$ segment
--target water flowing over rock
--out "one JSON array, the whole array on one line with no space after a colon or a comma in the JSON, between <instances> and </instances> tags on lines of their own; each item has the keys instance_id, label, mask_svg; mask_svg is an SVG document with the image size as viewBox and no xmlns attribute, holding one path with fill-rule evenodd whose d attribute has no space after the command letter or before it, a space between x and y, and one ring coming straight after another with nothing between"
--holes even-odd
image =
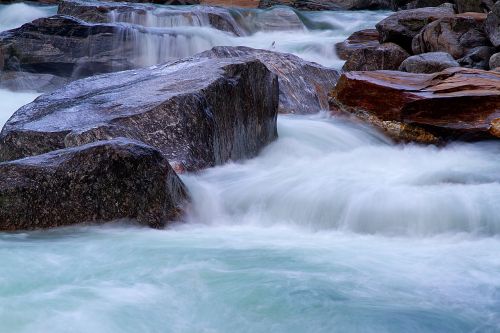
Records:
<instances>
[{"instance_id":1,"label":"water flowing over rock","mask_svg":"<svg viewBox=\"0 0 500 333\"><path fill-rule=\"evenodd\" d=\"M125 218L136 219L139 223L153 227L163 227L168 221L176 218L183 203L187 198L186 189L167 161L158 150L139 142L121 138L108 141L100 141L79 147L69 148L10 162L0 163L0 230L6 231L55 227L85 222L103 222Z\"/></svg>"},{"instance_id":2,"label":"water flowing over rock","mask_svg":"<svg viewBox=\"0 0 500 333\"><path fill-rule=\"evenodd\" d=\"M488 13L487 18L485 22L485 30L493 46L498 47L500 46L500 3L498 0L493 7L490 13Z\"/></svg>"},{"instance_id":3,"label":"water flowing over rock","mask_svg":"<svg viewBox=\"0 0 500 333\"><path fill-rule=\"evenodd\" d=\"M265 64L267 68L278 76L279 88L280 92L279 99L279 113L285 113L305 114L316 113L319 111L328 109L328 94L334 87L338 79L339 74L336 70L324 67L315 63L305 61L294 55L262 50L253 49L245 47L216 47L211 50L202 53L197 56L202 57L229 58L245 56L251 56L256 58L260 61Z\"/></svg>"},{"instance_id":4,"label":"water flowing over rock","mask_svg":"<svg viewBox=\"0 0 500 333\"><path fill-rule=\"evenodd\" d=\"M126 137L142 141L160 150L178 170L197 170L235 160L255 156L259 150L277 137L276 121L279 95L277 77L260 62L249 56L229 59L190 58L155 67L97 76L73 82L61 89L42 96L17 111L5 126L0 135L0 160L6 161L39 154L59 149L117 137Z\"/></svg>"},{"instance_id":5,"label":"water flowing over rock","mask_svg":"<svg viewBox=\"0 0 500 333\"><path fill-rule=\"evenodd\" d=\"M133 67L133 44L123 41L116 44L116 38L120 33L120 29L115 26L103 24L89 24L81 20L66 16L54 16L54 17L38 19L17 29L0 34L0 70L9 71L21 71L51 74L66 77L74 76L78 77L91 75L95 73L102 73L128 69Z\"/></svg>"},{"instance_id":6,"label":"water flowing over rock","mask_svg":"<svg viewBox=\"0 0 500 333\"><path fill-rule=\"evenodd\" d=\"M430 52L446 52L450 54L456 59L461 58L473 48L481 46L489 45L489 41L482 27L482 23L478 22L475 18L465 16L450 17L442 18L429 24L417 35L413 38L412 45L412 49L415 54Z\"/></svg>"},{"instance_id":7,"label":"water flowing over rock","mask_svg":"<svg viewBox=\"0 0 500 333\"><path fill-rule=\"evenodd\" d=\"M407 57L409 57L409 53L404 49L398 45L393 43L384 43L376 47L369 46L365 48L359 48L353 51L343 67L343 71L356 71L363 70L367 71L374 70L396 70Z\"/></svg>"},{"instance_id":8,"label":"water flowing over rock","mask_svg":"<svg viewBox=\"0 0 500 333\"><path fill-rule=\"evenodd\" d=\"M416 73L432 73L439 72L447 68L454 67L459 67L460 65L450 54L443 52L431 52L412 56L409 57L403 61L399 69L399 70L407 72Z\"/></svg>"},{"instance_id":9,"label":"water flowing over rock","mask_svg":"<svg viewBox=\"0 0 500 333\"><path fill-rule=\"evenodd\" d=\"M354 51L360 49L375 48L379 47L380 44L378 40L380 35L376 29L365 29L363 30L357 31L350 35L344 42L338 43L335 46L337 55L341 60L346 60L352 55Z\"/></svg>"},{"instance_id":10,"label":"water flowing over rock","mask_svg":"<svg viewBox=\"0 0 500 333\"><path fill-rule=\"evenodd\" d=\"M375 118L374 123L393 137L404 141L433 142L437 137L446 139L456 138L469 140L500 137L500 73L488 71L460 68L450 68L436 74L417 74L391 71L351 72L343 74L332 94L332 110L358 115L363 119L370 121Z\"/></svg>"},{"instance_id":11,"label":"water flowing over rock","mask_svg":"<svg viewBox=\"0 0 500 333\"><path fill-rule=\"evenodd\" d=\"M376 27L380 34L380 38L381 42L392 42L401 46L411 53L411 49L412 40L425 26L431 22L441 18L453 16L454 12L453 9L444 7L429 7L409 10L405 10L394 13L377 24Z\"/></svg>"},{"instance_id":12,"label":"water flowing over rock","mask_svg":"<svg viewBox=\"0 0 500 333\"><path fill-rule=\"evenodd\" d=\"M176 8L158 7L150 5L119 3L95 2L90 2L75 0L69 0L60 2L58 13L62 15L69 15L89 22L98 23L115 23L120 22L127 23L149 27L159 27L170 28L184 26L208 26L240 36L245 34L233 17L228 9L216 7L204 6L195 6L184 8Z\"/></svg>"}]
</instances>

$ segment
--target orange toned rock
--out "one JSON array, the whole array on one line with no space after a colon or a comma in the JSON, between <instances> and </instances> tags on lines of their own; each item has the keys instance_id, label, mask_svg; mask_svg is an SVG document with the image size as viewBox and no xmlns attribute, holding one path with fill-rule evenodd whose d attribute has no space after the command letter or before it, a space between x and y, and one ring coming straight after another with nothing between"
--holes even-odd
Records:
<instances>
[{"instance_id":1,"label":"orange toned rock","mask_svg":"<svg viewBox=\"0 0 500 333\"><path fill-rule=\"evenodd\" d=\"M331 111L354 114L372 123L368 117L376 117L375 125L383 129L394 138L406 141L431 142L432 135L444 139L460 139L473 140L500 137L500 72L461 68L450 68L441 72L432 74L417 74L394 71L351 72L343 74L331 95ZM412 131L417 130L418 136L400 135L395 131L391 132L384 128L384 122L389 122L393 127L398 124L403 134L408 134L404 127L411 126Z\"/></svg>"}]
</instances>

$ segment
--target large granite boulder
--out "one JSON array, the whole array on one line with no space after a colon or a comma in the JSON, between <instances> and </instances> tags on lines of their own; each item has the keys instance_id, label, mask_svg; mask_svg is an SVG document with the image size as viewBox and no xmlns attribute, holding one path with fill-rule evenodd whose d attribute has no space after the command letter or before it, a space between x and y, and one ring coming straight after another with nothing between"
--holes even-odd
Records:
<instances>
[{"instance_id":1,"label":"large granite boulder","mask_svg":"<svg viewBox=\"0 0 500 333\"><path fill-rule=\"evenodd\" d=\"M500 47L500 1L497 1L493 7L490 13L488 13L487 18L484 25L486 32L492 44L496 47Z\"/></svg>"},{"instance_id":2,"label":"large granite boulder","mask_svg":"<svg viewBox=\"0 0 500 333\"><path fill-rule=\"evenodd\" d=\"M291 6L301 10L311 10L315 11L324 10L337 10L342 9L346 10L361 9L388 9L390 6L390 0L261 0L259 6L261 8L266 8L274 6L283 5Z\"/></svg>"},{"instance_id":3,"label":"large granite boulder","mask_svg":"<svg viewBox=\"0 0 500 333\"><path fill-rule=\"evenodd\" d=\"M186 189L165 158L158 150L139 142L121 138L108 141L100 141L79 147L54 151L49 153L10 162L0 163L0 231L10 231L54 227L86 222L104 222L119 219L134 219L142 224L153 227L161 227L177 217L187 196Z\"/></svg>"},{"instance_id":4,"label":"large granite boulder","mask_svg":"<svg viewBox=\"0 0 500 333\"><path fill-rule=\"evenodd\" d=\"M454 15L453 9L446 7L428 7L409 10L402 10L391 15L378 23L377 23L376 27L380 34L380 40L382 43L389 42L395 43L403 47L409 52L411 52L412 39L429 23L444 17L449 17Z\"/></svg>"},{"instance_id":5,"label":"large granite boulder","mask_svg":"<svg viewBox=\"0 0 500 333\"><path fill-rule=\"evenodd\" d=\"M142 141L160 150L178 170L197 170L235 160L255 156L259 150L277 137L278 81L276 75L270 72L263 63L251 57L213 59L193 57L155 67L96 76L73 82L61 89L42 96L17 111L6 124L0 134L0 160L6 161L106 139L125 137Z\"/></svg>"},{"instance_id":6,"label":"large granite boulder","mask_svg":"<svg viewBox=\"0 0 500 333\"><path fill-rule=\"evenodd\" d=\"M411 56L404 60L399 68L400 71L415 73L432 73L439 72L447 68L454 67L459 67L460 65L450 54L443 52L432 52Z\"/></svg>"},{"instance_id":7,"label":"large granite boulder","mask_svg":"<svg viewBox=\"0 0 500 333\"><path fill-rule=\"evenodd\" d=\"M256 58L260 61L265 64L267 68L278 76L279 88L279 113L309 114L328 109L328 94L334 87L339 77L339 73L333 69L324 67L315 63L306 61L294 55L263 50L254 49L246 47L216 47L211 50L202 53L198 55L199 57L220 58L229 58L245 56L251 56Z\"/></svg>"},{"instance_id":8,"label":"large granite boulder","mask_svg":"<svg viewBox=\"0 0 500 333\"><path fill-rule=\"evenodd\" d=\"M19 28L5 32L0 34L0 70L9 71L21 71L50 74L65 77L82 77L94 74L123 70L134 67L133 57L134 43L123 40L117 44L116 39L122 35L119 27L103 24L89 24L81 20L66 16L54 16L49 18L38 19Z\"/></svg>"},{"instance_id":9,"label":"large granite boulder","mask_svg":"<svg viewBox=\"0 0 500 333\"><path fill-rule=\"evenodd\" d=\"M457 60L465 55L471 50L477 47L490 45L487 37L483 29L482 24L472 17L464 16L455 16L442 18L431 23L421 30L421 32L413 38L412 45L412 49L415 54L430 52L446 52L453 56Z\"/></svg>"},{"instance_id":10,"label":"large granite boulder","mask_svg":"<svg viewBox=\"0 0 500 333\"><path fill-rule=\"evenodd\" d=\"M363 30L357 31L350 35L344 42L338 43L335 46L335 50L338 57L343 60L347 60L351 56L355 50L362 49L375 48L379 47L380 44L378 40L380 35L376 29L365 29Z\"/></svg>"},{"instance_id":11,"label":"large granite boulder","mask_svg":"<svg viewBox=\"0 0 500 333\"><path fill-rule=\"evenodd\" d=\"M331 107L333 111L352 114L381 128L389 135L398 140L433 143L440 139L461 139L474 140L500 137L500 72L461 68L450 68L436 74L417 74L393 71L353 72L344 73L339 80L332 94Z\"/></svg>"},{"instance_id":12,"label":"large granite boulder","mask_svg":"<svg viewBox=\"0 0 500 333\"><path fill-rule=\"evenodd\" d=\"M63 0L58 7L58 14L72 16L88 22L99 23L104 23L123 22L145 26L152 25L166 27L173 27L176 23L183 22L194 24L206 24L211 26L216 29L232 33L240 36L246 34L237 23L229 10L225 8L206 6L176 7L161 7L143 4L118 3L102 2L95 1L91 2L78 0Z\"/></svg>"},{"instance_id":13,"label":"large granite boulder","mask_svg":"<svg viewBox=\"0 0 500 333\"><path fill-rule=\"evenodd\" d=\"M391 43L383 43L376 47L369 46L365 48L361 48L354 50L342 68L345 71L361 71L384 70L397 70L403 61L410 56L408 52L397 44Z\"/></svg>"}]
</instances>

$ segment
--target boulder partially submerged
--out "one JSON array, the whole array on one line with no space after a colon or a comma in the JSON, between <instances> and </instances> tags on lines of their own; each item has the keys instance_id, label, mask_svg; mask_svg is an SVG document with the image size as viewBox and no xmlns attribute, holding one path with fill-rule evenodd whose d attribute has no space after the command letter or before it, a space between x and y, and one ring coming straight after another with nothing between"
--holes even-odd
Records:
<instances>
[{"instance_id":1,"label":"boulder partially submerged","mask_svg":"<svg viewBox=\"0 0 500 333\"><path fill-rule=\"evenodd\" d=\"M187 197L186 189L161 152L140 142L121 138L108 141L101 141L74 148L69 148L10 162L0 163L0 231L9 231L55 227L85 222L99 223L120 219L132 219L151 227L160 227L177 218Z\"/></svg>"},{"instance_id":2,"label":"boulder partially submerged","mask_svg":"<svg viewBox=\"0 0 500 333\"><path fill-rule=\"evenodd\" d=\"M194 57L155 67L102 75L76 81L59 90L44 95L18 110L6 124L0 135L0 161L6 161L41 154L55 150L118 137L126 137L144 142L160 150L178 170L197 170L233 160L255 156L259 150L277 137L278 81L276 75L270 72L263 63L253 57L221 58Z\"/></svg>"},{"instance_id":3,"label":"boulder partially submerged","mask_svg":"<svg viewBox=\"0 0 500 333\"><path fill-rule=\"evenodd\" d=\"M397 140L431 143L439 140L455 139L474 140L500 137L500 73L496 72L455 67L433 74L419 74L391 71L351 72L343 74L332 94L331 109L337 112L355 115L376 125Z\"/></svg>"},{"instance_id":4,"label":"boulder partially submerged","mask_svg":"<svg viewBox=\"0 0 500 333\"><path fill-rule=\"evenodd\" d=\"M249 56L254 57L266 65L267 68L278 76L279 88L279 113L309 114L328 109L328 94L334 87L339 77L338 71L310 62L304 60L294 55L250 48L246 47L216 47L208 51L199 54L198 57L220 58L231 58L245 56Z\"/></svg>"}]
</instances>

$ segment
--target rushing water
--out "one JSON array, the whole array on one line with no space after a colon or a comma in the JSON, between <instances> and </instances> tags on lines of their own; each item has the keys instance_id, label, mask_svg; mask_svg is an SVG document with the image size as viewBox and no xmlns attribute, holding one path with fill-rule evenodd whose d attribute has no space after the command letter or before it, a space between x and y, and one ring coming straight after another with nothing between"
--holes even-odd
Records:
<instances>
[{"instance_id":1,"label":"rushing water","mask_svg":"<svg viewBox=\"0 0 500 333\"><path fill-rule=\"evenodd\" d=\"M280 116L278 120L279 139L265 149L257 158L182 176L192 195L193 202L185 222L161 231L138 227L130 223L72 227L46 231L0 234L0 333L23 332L267 332L500 332L500 220L497 211L500 204L500 144L492 142L471 144L459 143L442 148L413 145L396 145L372 129L322 115L312 116ZM196 24L178 20L168 23L155 21L126 23L152 28L175 29L194 35L204 33L208 37L187 44L207 49L213 44L261 47L285 51L332 66L340 66L332 50L334 42L343 39L352 31L374 24L385 13L375 12L323 12L300 14L303 27L283 28L283 22L254 17L246 23L247 34L238 37L207 27L201 18ZM0 124L19 106L35 98L36 93L0 91ZM153 43L143 55L149 62L156 48ZM11 9L15 5L0 7L0 19ZM15 26L33 18L19 16ZM0 31L9 25L0 20ZM24 16L32 11L17 11Z\"/></svg>"}]
</instances>

